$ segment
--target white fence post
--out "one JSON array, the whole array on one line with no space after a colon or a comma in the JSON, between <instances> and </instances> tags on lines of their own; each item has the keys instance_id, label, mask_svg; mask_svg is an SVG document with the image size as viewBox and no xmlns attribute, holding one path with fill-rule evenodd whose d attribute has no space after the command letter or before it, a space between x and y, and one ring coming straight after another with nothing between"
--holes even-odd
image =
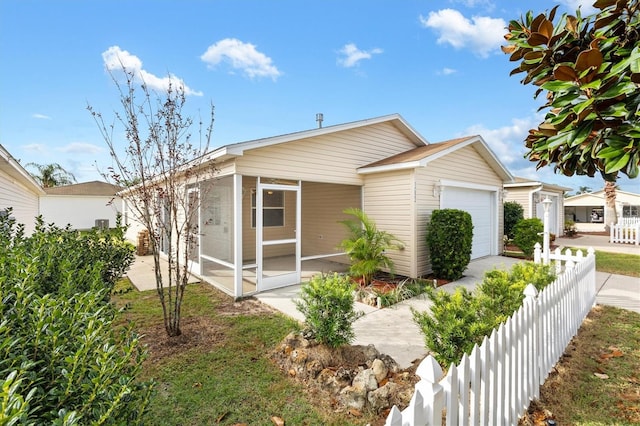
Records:
<instances>
[{"instance_id":1,"label":"white fence post","mask_svg":"<svg viewBox=\"0 0 640 426\"><path fill-rule=\"evenodd\" d=\"M542 256L541 251L541 246L539 243L535 243L534 248L534 263L538 264L541 263Z\"/></svg>"}]
</instances>

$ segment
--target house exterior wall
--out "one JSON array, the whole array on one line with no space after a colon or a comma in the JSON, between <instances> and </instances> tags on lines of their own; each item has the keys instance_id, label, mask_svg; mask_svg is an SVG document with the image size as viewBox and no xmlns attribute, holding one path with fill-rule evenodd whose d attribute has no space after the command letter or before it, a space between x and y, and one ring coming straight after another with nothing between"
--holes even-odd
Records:
<instances>
[{"instance_id":1,"label":"house exterior wall","mask_svg":"<svg viewBox=\"0 0 640 426\"><path fill-rule=\"evenodd\" d=\"M122 212L122 201L118 198L103 196L57 196L50 195L41 197L40 206L40 212L46 223L54 223L60 227L64 227L69 223L73 229L90 229L95 226L95 220L100 219L108 219L110 228L115 226L117 214Z\"/></svg>"},{"instance_id":2,"label":"house exterior wall","mask_svg":"<svg viewBox=\"0 0 640 426\"><path fill-rule=\"evenodd\" d=\"M468 146L429 163L423 168L416 169L416 219L415 223L416 231L416 272L417 276L428 274L432 271L426 241L426 229L431 217L431 211L440 208L440 195L436 189L434 196L434 189L441 179L452 180L472 184L495 187L497 192L502 188L503 182L501 178L487 163L473 146ZM497 241L501 243L503 234L503 208L497 208ZM500 252L501 244L497 245Z\"/></svg>"},{"instance_id":3,"label":"house exterior wall","mask_svg":"<svg viewBox=\"0 0 640 426\"><path fill-rule=\"evenodd\" d=\"M393 234L405 246L400 250L389 250L388 255L394 263L395 273L416 278L415 262L416 250L415 213L413 195L414 170L402 170L365 175L365 180L363 200L363 208L368 217L374 221L378 229Z\"/></svg>"},{"instance_id":4,"label":"house exterior wall","mask_svg":"<svg viewBox=\"0 0 640 426\"><path fill-rule=\"evenodd\" d=\"M367 127L348 130L247 151L236 159L236 171L245 176L257 176L362 186L363 178L355 172L357 168L381 159L412 149L417 147L390 123L380 123Z\"/></svg>"},{"instance_id":5,"label":"house exterior wall","mask_svg":"<svg viewBox=\"0 0 640 426\"><path fill-rule=\"evenodd\" d=\"M25 233L28 235L32 233L35 227L35 219L39 214L39 195L31 189L2 171L0 169L0 212L10 207L13 209L12 214L16 221L25 225Z\"/></svg>"},{"instance_id":6,"label":"house exterior wall","mask_svg":"<svg viewBox=\"0 0 640 426\"><path fill-rule=\"evenodd\" d=\"M313 182L303 182L302 187L302 256L308 256L335 253L343 251L339 248L340 242L347 237L346 227L338 221L351 218L343 212L346 208L361 208L361 187L357 186L329 184ZM334 258L331 260L346 261L346 257Z\"/></svg>"},{"instance_id":7,"label":"house exterior wall","mask_svg":"<svg viewBox=\"0 0 640 426\"><path fill-rule=\"evenodd\" d=\"M531 210L530 206L531 200L531 192L532 188L528 187L511 187L506 189L507 192L505 198L504 202L516 202L522 206L523 210L523 217L526 219L531 217Z\"/></svg>"}]
</instances>

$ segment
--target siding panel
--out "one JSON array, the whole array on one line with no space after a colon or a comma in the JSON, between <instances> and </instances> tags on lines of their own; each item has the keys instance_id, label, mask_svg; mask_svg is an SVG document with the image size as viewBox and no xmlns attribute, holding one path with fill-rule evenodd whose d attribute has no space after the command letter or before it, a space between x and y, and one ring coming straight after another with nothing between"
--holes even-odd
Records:
<instances>
[{"instance_id":1,"label":"siding panel","mask_svg":"<svg viewBox=\"0 0 640 426\"><path fill-rule=\"evenodd\" d=\"M13 208L12 216L15 218L17 222L25 225L25 233L28 235L32 233L35 228L35 219L39 212L39 199L38 195L28 189L28 188L4 173L0 172L0 211L10 207Z\"/></svg>"}]
</instances>

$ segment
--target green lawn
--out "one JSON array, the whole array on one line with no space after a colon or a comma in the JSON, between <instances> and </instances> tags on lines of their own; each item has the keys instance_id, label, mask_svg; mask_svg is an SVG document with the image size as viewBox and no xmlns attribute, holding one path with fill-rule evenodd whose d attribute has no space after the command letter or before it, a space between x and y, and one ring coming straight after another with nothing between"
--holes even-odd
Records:
<instances>
[{"instance_id":1,"label":"green lawn","mask_svg":"<svg viewBox=\"0 0 640 426\"><path fill-rule=\"evenodd\" d=\"M640 255L614 253L598 251L596 251L596 270L611 273L636 277L640 277Z\"/></svg>"},{"instance_id":2,"label":"green lawn","mask_svg":"<svg viewBox=\"0 0 640 426\"><path fill-rule=\"evenodd\" d=\"M117 306L125 306L122 321L133 320L138 326L139 333L148 335L146 342L152 356L145 362L142 379L153 379L157 382L156 393L151 404L147 424L152 425L272 425L271 416L283 418L287 425L346 425L367 423L364 418L355 419L323 407L298 384L284 373L267 356L296 325L288 318L279 314L260 312L255 313L245 312L232 303L229 297L208 285L194 284L186 289L182 316L187 343L157 345L158 341L166 343L162 321L162 311L155 291L140 292L132 291L113 296ZM185 325L194 324L191 329ZM151 343L149 337L156 341Z\"/></svg>"}]
</instances>

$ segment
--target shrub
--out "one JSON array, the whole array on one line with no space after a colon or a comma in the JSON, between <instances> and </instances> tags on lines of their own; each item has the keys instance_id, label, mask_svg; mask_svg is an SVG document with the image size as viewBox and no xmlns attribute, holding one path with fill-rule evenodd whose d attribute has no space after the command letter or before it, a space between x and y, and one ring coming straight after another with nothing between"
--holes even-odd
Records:
<instances>
[{"instance_id":1,"label":"shrub","mask_svg":"<svg viewBox=\"0 0 640 426\"><path fill-rule=\"evenodd\" d=\"M340 247L345 250L351 261L350 269L350 273L354 276L362 277L363 285L369 285L374 274L383 268L387 268L392 274L394 265L392 260L387 256L387 250L392 249L397 249L402 247L401 243L392 234L379 230L374 222L361 209L350 208L343 212L353 216L357 219L340 221L347 227L349 233L349 237L341 242Z\"/></svg>"},{"instance_id":2,"label":"shrub","mask_svg":"<svg viewBox=\"0 0 640 426\"><path fill-rule=\"evenodd\" d=\"M564 234L569 237L573 237L577 234L577 230L575 222L572 220L566 220L564 224Z\"/></svg>"},{"instance_id":3,"label":"shrub","mask_svg":"<svg viewBox=\"0 0 640 426\"><path fill-rule=\"evenodd\" d=\"M527 257L531 258L534 251L534 247L536 243L543 244L543 224L541 220L537 218L533 218L529 219L523 219L516 224L514 231L514 242Z\"/></svg>"},{"instance_id":4,"label":"shrub","mask_svg":"<svg viewBox=\"0 0 640 426\"><path fill-rule=\"evenodd\" d=\"M469 353L477 342L478 336L484 335L486 327L479 330L481 323L474 306L475 300L471 292L463 287L458 287L452 295L443 290L437 291L433 289L427 289L427 293L432 302L431 311L419 312L412 308L413 317L424 335L426 347L430 350L435 358L442 366L447 367L461 359L464 353Z\"/></svg>"},{"instance_id":5,"label":"shrub","mask_svg":"<svg viewBox=\"0 0 640 426\"><path fill-rule=\"evenodd\" d=\"M556 279L549 266L525 262L514 265L510 271L494 270L486 273L482 283L471 293L463 287L458 287L454 293L450 294L443 290L428 289L427 293L432 303L431 311L421 312L412 310L414 320L420 328L425 338L425 344L439 363L445 367L453 363L458 363L465 353L469 354L475 345L479 345L491 331L509 318L521 305L524 298L523 292L527 284L532 283L539 291Z\"/></svg>"},{"instance_id":6,"label":"shrub","mask_svg":"<svg viewBox=\"0 0 640 426\"><path fill-rule=\"evenodd\" d=\"M522 205L516 202L511 201L503 203L504 219L504 235L510 239L514 239L514 229L517 223L524 218Z\"/></svg>"},{"instance_id":7,"label":"shrub","mask_svg":"<svg viewBox=\"0 0 640 426\"><path fill-rule=\"evenodd\" d=\"M354 321L363 314L354 310L353 292L355 287L348 276L335 274L326 276L316 275L308 282L301 286L301 300L295 301L296 307L305 317L306 331L318 341L331 347L338 347L351 342L355 336L352 327Z\"/></svg>"},{"instance_id":8,"label":"shrub","mask_svg":"<svg viewBox=\"0 0 640 426\"><path fill-rule=\"evenodd\" d=\"M110 244L92 246L92 240L80 236L74 231L47 226L40 221L33 235L27 238L14 220L5 218L0 220L0 382L2 389L3 415L19 424L140 424L154 385L137 380L146 354L131 327L115 327L114 322L117 312L108 301L111 285L107 282L121 262L108 257L102 261L101 250L110 250ZM93 263L82 263L90 258Z\"/></svg>"},{"instance_id":9,"label":"shrub","mask_svg":"<svg viewBox=\"0 0 640 426\"><path fill-rule=\"evenodd\" d=\"M464 211L453 209L433 210L427 230L427 244L429 249L432 269L434 274L439 278L454 280L461 278L470 261L471 257L473 230L471 215Z\"/></svg>"}]
</instances>

